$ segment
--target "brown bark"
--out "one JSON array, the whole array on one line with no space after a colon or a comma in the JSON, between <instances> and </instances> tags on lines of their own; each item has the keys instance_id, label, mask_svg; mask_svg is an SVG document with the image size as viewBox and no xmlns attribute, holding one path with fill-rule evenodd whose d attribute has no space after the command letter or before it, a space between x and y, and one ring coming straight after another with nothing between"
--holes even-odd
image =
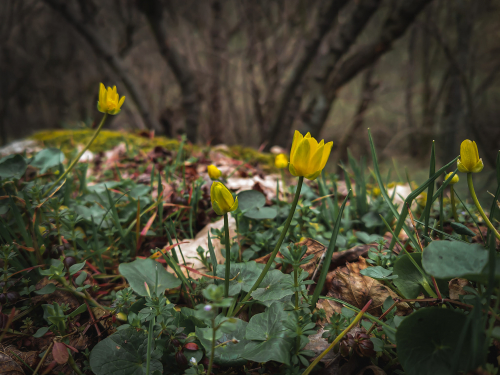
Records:
<instances>
[{"instance_id":1,"label":"brown bark","mask_svg":"<svg viewBox=\"0 0 500 375\"><path fill-rule=\"evenodd\" d=\"M145 99L145 95L126 68L122 59L104 42L102 37L95 32L93 28L79 20L68 8L66 1L52 0L44 0L44 2L56 11L84 38L94 51L96 55L103 59L106 63L118 76L123 82L128 92L130 99L134 102L143 121L146 127L161 133L162 129L158 121L153 117L150 109Z\"/></svg>"},{"instance_id":2,"label":"brown bark","mask_svg":"<svg viewBox=\"0 0 500 375\"><path fill-rule=\"evenodd\" d=\"M376 65L372 65L364 74L360 100L354 119L352 126L344 133L337 147L336 146L332 156L333 163L336 167L340 160L347 160L347 150L355 134L360 130L364 123L365 114L373 100L375 91L379 84L373 82L373 76Z\"/></svg>"},{"instance_id":3,"label":"brown bark","mask_svg":"<svg viewBox=\"0 0 500 375\"><path fill-rule=\"evenodd\" d=\"M269 132L266 138L267 144L266 149L268 150L272 145L276 144L284 146L283 140L288 138L282 136L284 130L282 127L288 106L293 97L296 90L311 63L315 57L319 47L324 37L333 25L333 21L336 17L338 13L347 2L347 0L329 0L324 8L319 10L318 20L316 26L310 39L306 44L300 56L292 69L289 77L286 81L283 89L277 103L269 128ZM289 128L286 132L289 133Z\"/></svg>"},{"instance_id":4,"label":"brown bark","mask_svg":"<svg viewBox=\"0 0 500 375\"><path fill-rule=\"evenodd\" d=\"M200 110L199 95L194 74L190 69L185 58L174 48L170 42L165 25L164 12L163 3L159 0L142 0L138 2L140 10L143 12L148 20L160 52L163 57L172 71L181 89L182 95L182 102L185 118L185 132L188 140L195 143L197 139Z\"/></svg>"},{"instance_id":5,"label":"brown bark","mask_svg":"<svg viewBox=\"0 0 500 375\"><path fill-rule=\"evenodd\" d=\"M432 0L414 0L410 1L404 1L390 13L383 25L379 36L372 42L364 46L359 48L348 56L331 74L325 84L328 89L325 104L320 112L315 115L316 121L309 124L312 135L318 137L323 127L338 90L353 79L359 73L374 63L383 55L391 49L393 43L403 35L407 29L413 22L416 17Z\"/></svg>"}]
</instances>

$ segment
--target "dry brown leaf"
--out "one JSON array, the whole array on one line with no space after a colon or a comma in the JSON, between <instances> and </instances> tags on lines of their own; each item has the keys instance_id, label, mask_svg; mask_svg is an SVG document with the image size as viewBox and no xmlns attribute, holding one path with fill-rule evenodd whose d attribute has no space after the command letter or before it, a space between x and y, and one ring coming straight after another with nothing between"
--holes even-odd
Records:
<instances>
[{"instance_id":1,"label":"dry brown leaf","mask_svg":"<svg viewBox=\"0 0 500 375\"><path fill-rule=\"evenodd\" d=\"M0 352L0 374L11 375L23 375L25 374L21 366L9 356L7 354L3 353Z\"/></svg>"},{"instance_id":2,"label":"dry brown leaf","mask_svg":"<svg viewBox=\"0 0 500 375\"><path fill-rule=\"evenodd\" d=\"M363 368L359 373L358 371L357 375L386 375L386 373L384 370L377 366L373 365Z\"/></svg>"},{"instance_id":3,"label":"dry brown leaf","mask_svg":"<svg viewBox=\"0 0 500 375\"><path fill-rule=\"evenodd\" d=\"M328 296L342 300L349 304L361 309L365 306L367 302L371 299L372 303L367 312L375 316L380 316L382 313L382 306L385 300L390 296L394 299L398 298L397 294L378 281L369 277L360 274L360 270L367 268L366 260L360 256L358 262L354 263L347 263L346 267L340 268L332 272L333 278L329 288ZM326 300L321 300L318 304L318 308L324 308L327 313L327 318L336 313L340 313L342 305L334 301ZM396 308L405 313L409 312L410 308L408 304L404 303L399 303Z\"/></svg>"},{"instance_id":4,"label":"dry brown leaf","mask_svg":"<svg viewBox=\"0 0 500 375\"><path fill-rule=\"evenodd\" d=\"M449 293L450 299L457 300L459 300L459 296L462 295L466 295L471 293L467 292L463 289L466 286L470 285L468 280L456 278L449 281Z\"/></svg>"},{"instance_id":5,"label":"dry brown leaf","mask_svg":"<svg viewBox=\"0 0 500 375\"><path fill-rule=\"evenodd\" d=\"M324 245L317 241L309 238L307 238L296 244L299 245L303 245L307 246L307 250L304 258L312 254L314 256L312 260L306 264L305 264L300 267L309 273L309 278L311 277L315 270L319 261L327 249ZM271 254L268 254L255 260L258 263L265 264L269 259ZM281 269L282 265L281 263L276 265L276 269ZM275 258L284 258L279 252ZM285 273L291 272L291 266L289 266Z\"/></svg>"}]
</instances>

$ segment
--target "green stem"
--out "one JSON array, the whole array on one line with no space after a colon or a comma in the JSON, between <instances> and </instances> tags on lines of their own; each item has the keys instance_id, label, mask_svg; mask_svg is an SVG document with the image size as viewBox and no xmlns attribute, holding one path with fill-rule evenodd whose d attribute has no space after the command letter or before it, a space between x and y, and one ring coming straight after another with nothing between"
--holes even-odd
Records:
<instances>
[{"instance_id":1,"label":"green stem","mask_svg":"<svg viewBox=\"0 0 500 375\"><path fill-rule=\"evenodd\" d=\"M225 282L224 295L227 299L228 295L229 288L230 272L230 245L229 230L228 215L226 212L224 215L225 239L226 254L225 265Z\"/></svg>"},{"instance_id":2,"label":"green stem","mask_svg":"<svg viewBox=\"0 0 500 375\"><path fill-rule=\"evenodd\" d=\"M207 374L210 375L212 369L214 356L215 346L215 342L216 330L215 325L215 321L213 318L212 323L212 341L211 345L212 345L210 356L209 365L207 370Z\"/></svg>"},{"instance_id":3,"label":"green stem","mask_svg":"<svg viewBox=\"0 0 500 375\"><path fill-rule=\"evenodd\" d=\"M107 118L108 114L106 113L103 117L99 125L94 134L85 147L80 152L72 162L66 170L52 185L43 195L44 198L54 187L58 185L58 183L64 179L67 175L74 167L82 156L88 149L94 141L100 132Z\"/></svg>"},{"instance_id":4,"label":"green stem","mask_svg":"<svg viewBox=\"0 0 500 375\"><path fill-rule=\"evenodd\" d=\"M453 215L455 222L459 223L458 222L458 217L456 209L455 196L454 189L452 185L450 187L450 194L452 210Z\"/></svg>"},{"instance_id":5,"label":"green stem","mask_svg":"<svg viewBox=\"0 0 500 375\"><path fill-rule=\"evenodd\" d=\"M68 362L71 368L79 375L84 375L83 373L77 365L73 358L71 354L70 353L68 360ZM68 350L70 349L65 349Z\"/></svg>"},{"instance_id":6,"label":"green stem","mask_svg":"<svg viewBox=\"0 0 500 375\"><path fill-rule=\"evenodd\" d=\"M147 354L146 373L148 375L150 374L151 351L153 335L154 324L155 318L154 318L150 320L150 322L148 332L147 350Z\"/></svg>"},{"instance_id":7,"label":"green stem","mask_svg":"<svg viewBox=\"0 0 500 375\"><path fill-rule=\"evenodd\" d=\"M469 190L475 205L487 226L494 234L496 238L500 240L500 234L495 228L490 221L486 215L479 202L476 195L473 185L472 177L472 173L467 173L467 179Z\"/></svg>"},{"instance_id":8,"label":"green stem","mask_svg":"<svg viewBox=\"0 0 500 375\"><path fill-rule=\"evenodd\" d=\"M230 316L236 315L242 307L244 302L248 300L255 289L257 289L267 273L271 267L284 239L289 228L291 222L293 218L294 214L298 201L304 178L305 177L300 176L299 178L294 198L289 214L277 243L266 265L258 278L250 290L240 303L236 311L238 312Z\"/></svg>"},{"instance_id":9,"label":"green stem","mask_svg":"<svg viewBox=\"0 0 500 375\"><path fill-rule=\"evenodd\" d=\"M294 287L296 288L295 293L295 310L299 310L299 305L298 303L299 299L298 286L299 288L298 279L298 271L297 267L294 267Z\"/></svg>"},{"instance_id":10,"label":"green stem","mask_svg":"<svg viewBox=\"0 0 500 375\"><path fill-rule=\"evenodd\" d=\"M286 189L285 178L284 169L279 170L281 171L282 186L283 192L283 196L285 203L287 200L287 194ZM279 199L279 198L280 197L276 198Z\"/></svg>"}]
</instances>

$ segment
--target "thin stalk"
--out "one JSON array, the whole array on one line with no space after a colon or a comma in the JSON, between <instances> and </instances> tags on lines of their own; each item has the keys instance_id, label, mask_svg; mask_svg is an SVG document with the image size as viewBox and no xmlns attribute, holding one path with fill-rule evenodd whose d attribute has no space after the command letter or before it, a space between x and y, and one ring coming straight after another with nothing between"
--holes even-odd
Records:
<instances>
[{"instance_id":1,"label":"thin stalk","mask_svg":"<svg viewBox=\"0 0 500 375\"><path fill-rule=\"evenodd\" d=\"M212 369L214 356L215 347L214 349L215 343L216 330L215 325L215 319L213 319L212 322L212 345L209 363L209 365L207 370L207 374L210 375Z\"/></svg>"},{"instance_id":2,"label":"thin stalk","mask_svg":"<svg viewBox=\"0 0 500 375\"><path fill-rule=\"evenodd\" d=\"M287 201L287 197L286 186L285 178L284 169L282 169L280 170L281 174L282 185L283 193L283 197L285 202ZM278 198L279 200L279 197Z\"/></svg>"},{"instance_id":3,"label":"thin stalk","mask_svg":"<svg viewBox=\"0 0 500 375\"><path fill-rule=\"evenodd\" d=\"M150 374L151 351L151 350L153 335L154 324L155 318L152 318L150 321L148 332L147 351L147 353L146 374Z\"/></svg>"},{"instance_id":4,"label":"thin stalk","mask_svg":"<svg viewBox=\"0 0 500 375\"><path fill-rule=\"evenodd\" d=\"M225 270L225 282L224 295L227 299L228 295L229 288L230 272L230 245L229 230L228 215L226 212L224 215L225 239L226 254L225 265L226 263Z\"/></svg>"},{"instance_id":5,"label":"thin stalk","mask_svg":"<svg viewBox=\"0 0 500 375\"><path fill-rule=\"evenodd\" d=\"M500 240L500 234L495 228L490 221L486 215L479 202L474 189L472 178L472 173L467 173L467 179L469 190L475 205L487 226L495 236L496 238Z\"/></svg>"},{"instance_id":6,"label":"thin stalk","mask_svg":"<svg viewBox=\"0 0 500 375\"><path fill-rule=\"evenodd\" d=\"M334 348L337 343L359 322L368 308L372 302L370 299L368 302L358 314L351 324L331 343L329 347L322 352L309 366L301 375L308 375L325 355Z\"/></svg>"},{"instance_id":7,"label":"thin stalk","mask_svg":"<svg viewBox=\"0 0 500 375\"><path fill-rule=\"evenodd\" d=\"M88 149L94 141L100 132L108 116L107 112L103 117L99 125L94 134L85 147L80 152L72 162L66 170L52 185L41 197L45 197L59 182L63 180L74 167L82 156Z\"/></svg>"},{"instance_id":8,"label":"thin stalk","mask_svg":"<svg viewBox=\"0 0 500 375\"><path fill-rule=\"evenodd\" d=\"M298 286L299 288L298 279L298 267L294 267L294 286L296 290L295 291L295 310L299 310L299 305L298 303L299 299Z\"/></svg>"},{"instance_id":9,"label":"thin stalk","mask_svg":"<svg viewBox=\"0 0 500 375\"><path fill-rule=\"evenodd\" d=\"M33 375L37 375L36 374L42 365L44 363L47 356L51 350L54 344L54 342L52 341L49 346L48 348L45 352L43 356L35 369L35 370L33 373Z\"/></svg>"},{"instance_id":10,"label":"thin stalk","mask_svg":"<svg viewBox=\"0 0 500 375\"><path fill-rule=\"evenodd\" d=\"M79 375L84 375L83 373L77 365L75 361L74 360L73 356L70 353L68 360L68 362L71 368ZM68 350L70 349L65 349Z\"/></svg>"},{"instance_id":11,"label":"thin stalk","mask_svg":"<svg viewBox=\"0 0 500 375\"><path fill-rule=\"evenodd\" d=\"M455 196L454 189L452 185L450 185L450 195L452 210L453 215L455 222L459 223L458 222L458 217L456 209Z\"/></svg>"},{"instance_id":12,"label":"thin stalk","mask_svg":"<svg viewBox=\"0 0 500 375\"><path fill-rule=\"evenodd\" d=\"M288 230L294 214L298 201L304 178L303 176L299 177L299 178L294 198L289 214L277 243L266 265L258 278L250 290L240 303L238 306L236 314L229 315L233 316L237 314L247 300L250 299L251 295L255 289L257 289L260 284L269 270L279 250Z\"/></svg>"}]
</instances>

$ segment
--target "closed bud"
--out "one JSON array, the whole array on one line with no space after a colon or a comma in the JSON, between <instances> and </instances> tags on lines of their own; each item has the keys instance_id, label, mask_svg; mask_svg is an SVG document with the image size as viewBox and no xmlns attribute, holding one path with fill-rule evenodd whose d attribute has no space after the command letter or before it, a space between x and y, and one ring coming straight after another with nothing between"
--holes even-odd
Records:
<instances>
[{"instance_id":1,"label":"closed bud","mask_svg":"<svg viewBox=\"0 0 500 375\"><path fill-rule=\"evenodd\" d=\"M210 165L207 167L207 171L209 175L209 176L212 180L216 180L220 178L221 176L221 171L214 165Z\"/></svg>"},{"instance_id":2,"label":"closed bud","mask_svg":"<svg viewBox=\"0 0 500 375\"><path fill-rule=\"evenodd\" d=\"M283 154L278 154L275 159L275 166L280 169L286 168L288 165L288 161L285 155Z\"/></svg>"},{"instance_id":3,"label":"closed bud","mask_svg":"<svg viewBox=\"0 0 500 375\"><path fill-rule=\"evenodd\" d=\"M473 141L467 139L462 142L460 149L460 158L457 162L457 166L459 171L463 173L476 173L481 172L484 167L484 165L481 158L479 158L478 149L476 143Z\"/></svg>"},{"instance_id":4,"label":"closed bud","mask_svg":"<svg viewBox=\"0 0 500 375\"><path fill-rule=\"evenodd\" d=\"M238 199L233 197L230 191L220 182L217 181L212 184L210 193L211 197L212 206L217 215L223 215L229 212L236 210L238 207Z\"/></svg>"},{"instance_id":5,"label":"closed bud","mask_svg":"<svg viewBox=\"0 0 500 375\"><path fill-rule=\"evenodd\" d=\"M455 174L451 180L450 180L449 184L451 185L455 184L459 182L459 179L458 174ZM448 173L445 177L445 181L446 180L454 173L452 172Z\"/></svg>"},{"instance_id":6,"label":"closed bud","mask_svg":"<svg viewBox=\"0 0 500 375\"><path fill-rule=\"evenodd\" d=\"M105 87L101 82L99 93L99 100L97 104L97 107L100 112L112 115L118 114L121 110L122 105L125 100L125 96L119 97L115 86L112 88L108 86L107 91Z\"/></svg>"}]
</instances>

